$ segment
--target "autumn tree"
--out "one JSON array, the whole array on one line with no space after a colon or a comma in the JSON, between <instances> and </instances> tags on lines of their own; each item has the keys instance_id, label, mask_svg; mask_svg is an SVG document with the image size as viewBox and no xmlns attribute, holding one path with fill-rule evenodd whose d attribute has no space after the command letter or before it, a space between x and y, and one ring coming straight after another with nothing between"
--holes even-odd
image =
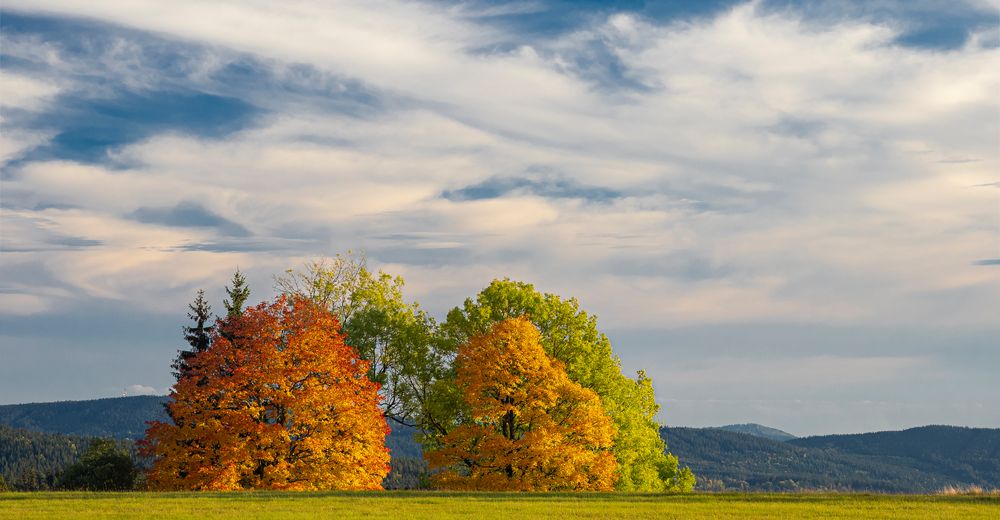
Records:
<instances>
[{"instance_id":1,"label":"autumn tree","mask_svg":"<svg viewBox=\"0 0 1000 520\"><path fill-rule=\"evenodd\" d=\"M559 361L551 359L541 346L538 329L524 317L497 322L488 332L474 337L459 347L455 362L456 382L468 411L464 419L440 439L440 446L427 454L431 468L440 470L432 476L436 486L447 489L488 490L553 491L611 490L615 484L617 464L611 450L614 428L595 393L570 380Z\"/></svg>"},{"instance_id":2,"label":"autumn tree","mask_svg":"<svg viewBox=\"0 0 1000 520\"><path fill-rule=\"evenodd\" d=\"M380 385L383 396L382 404L386 417L399 423L412 426L420 411L422 391L446 365L450 367L450 359L436 358L431 346L434 340L435 322L416 303L406 302L402 294L404 279L381 271L373 272L368 269L366 256L350 252L330 259L321 259L308 263L298 270L290 269L275 279L275 289L286 295L306 298L335 315L343 325L347 343L357 349L360 356L368 362L368 378Z\"/></svg>"},{"instance_id":3,"label":"autumn tree","mask_svg":"<svg viewBox=\"0 0 1000 520\"><path fill-rule=\"evenodd\" d=\"M175 384L169 408L173 423L153 422L141 444L143 454L155 458L147 480L152 489L185 490L283 489L288 490L379 489L388 469L389 455L384 443L388 429L380 409L378 386L367 378L368 363L344 342L336 318L306 299L280 297L272 303L263 303L223 320L225 335L214 331L211 348L188 359L189 371Z\"/></svg>"},{"instance_id":4,"label":"autumn tree","mask_svg":"<svg viewBox=\"0 0 1000 520\"><path fill-rule=\"evenodd\" d=\"M440 328L441 340L435 346L439 358L453 355L469 340L490 330L495 324L511 318L525 317L540 330L540 342L546 353L563 364L570 380L596 393L600 398L604 410L615 425L614 452L618 465L617 489L625 491L691 491L693 476L687 468L679 469L677 458L666 452L655 417L659 409L654 397L651 379L642 371L634 379L625 376L606 336L598 330L596 317L580 309L577 299L565 300L556 295L539 293L529 284L507 280L495 280L473 299L467 299L461 307L453 308ZM426 432L425 445L432 448L459 422L464 412L455 380L457 373L442 374L428 390L427 402L419 421Z\"/></svg>"}]
</instances>

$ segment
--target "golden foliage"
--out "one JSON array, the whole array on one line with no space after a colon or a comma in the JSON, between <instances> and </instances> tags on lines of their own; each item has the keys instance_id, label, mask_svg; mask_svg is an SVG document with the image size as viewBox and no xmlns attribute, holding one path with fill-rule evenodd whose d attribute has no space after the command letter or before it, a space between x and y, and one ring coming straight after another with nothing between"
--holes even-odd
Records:
<instances>
[{"instance_id":1,"label":"golden foliage","mask_svg":"<svg viewBox=\"0 0 1000 520\"><path fill-rule=\"evenodd\" d=\"M175 424L153 422L142 445L144 453L155 458L147 479L152 489L192 490L282 489L289 490L379 489L388 470L389 454L384 442L389 430L379 407L378 385L366 378L367 365L351 347L345 345L335 317L302 298L289 301L283 297L271 304L263 303L225 321L209 349L189 359L190 370L175 384L169 409Z\"/></svg>"},{"instance_id":2,"label":"golden foliage","mask_svg":"<svg viewBox=\"0 0 1000 520\"><path fill-rule=\"evenodd\" d=\"M456 360L457 384L468 407L468 418L441 439L441 447L427 454L431 469L441 469L432 477L437 486L448 489L544 491L571 490L612 490L617 478L617 463L611 450L614 428L595 393L570 380L561 363L548 357L541 346L538 329L527 319L517 318L496 323L488 333L474 337L459 348Z\"/></svg>"}]
</instances>

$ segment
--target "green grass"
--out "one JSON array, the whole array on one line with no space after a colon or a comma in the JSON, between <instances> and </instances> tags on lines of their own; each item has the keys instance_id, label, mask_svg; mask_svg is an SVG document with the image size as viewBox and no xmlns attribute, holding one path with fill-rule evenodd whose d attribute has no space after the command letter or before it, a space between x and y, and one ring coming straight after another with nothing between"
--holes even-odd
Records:
<instances>
[{"instance_id":1,"label":"green grass","mask_svg":"<svg viewBox=\"0 0 1000 520\"><path fill-rule=\"evenodd\" d=\"M846 519L869 518L1000 518L1000 497L838 494L707 494L679 495L629 494L524 494L408 492L356 493L289 493L267 492L233 493L109 493L39 492L35 493L0 493L0 519L27 520L33 519L192 518L203 520L219 518L255 519L312 518L355 519L401 518L408 520L431 518L475 518L528 520L534 518L578 519L659 518L685 518L740 519L749 517Z\"/></svg>"}]
</instances>

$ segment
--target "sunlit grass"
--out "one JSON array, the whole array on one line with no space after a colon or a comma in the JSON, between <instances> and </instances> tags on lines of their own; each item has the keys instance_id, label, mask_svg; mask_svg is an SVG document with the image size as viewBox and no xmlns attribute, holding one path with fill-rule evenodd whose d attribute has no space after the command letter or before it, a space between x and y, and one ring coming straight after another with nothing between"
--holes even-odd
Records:
<instances>
[{"instance_id":1,"label":"sunlit grass","mask_svg":"<svg viewBox=\"0 0 1000 520\"><path fill-rule=\"evenodd\" d=\"M825 494L704 494L680 495L630 494L512 494L490 493L392 492L374 493L288 493L266 492L230 493L108 493L41 492L0 494L0 518L23 520L47 518L214 518L325 518L350 519L404 518L408 520L431 518L515 518L519 520L537 518L582 519L653 518L707 518L734 519L751 517L794 518L1000 518L1000 496L980 496Z\"/></svg>"},{"instance_id":2,"label":"sunlit grass","mask_svg":"<svg viewBox=\"0 0 1000 520\"><path fill-rule=\"evenodd\" d=\"M948 486L939 491L938 494L948 496L959 496L963 495L968 496L995 496L1000 497L1000 489L988 489L973 485L962 487Z\"/></svg>"}]
</instances>

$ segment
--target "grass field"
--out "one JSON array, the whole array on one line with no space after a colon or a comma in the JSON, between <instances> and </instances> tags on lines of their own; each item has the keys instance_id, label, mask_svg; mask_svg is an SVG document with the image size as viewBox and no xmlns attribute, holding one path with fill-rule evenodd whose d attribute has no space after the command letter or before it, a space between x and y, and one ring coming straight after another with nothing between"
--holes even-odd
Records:
<instances>
[{"instance_id":1,"label":"grass field","mask_svg":"<svg viewBox=\"0 0 1000 520\"><path fill-rule=\"evenodd\" d=\"M109 519L114 518L229 518L248 519L319 518L352 519L402 518L409 520L432 518L477 518L525 520L535 518L585 519L650 518L845 518L935 518L1000 518L1000 497L833 494L713 494L676 495L627 494L523 494L404 492L363 493L109 493L39 492L35 493L0 493L0 518L19 520L61 518Z\"/></svg>"}]
</instances>

